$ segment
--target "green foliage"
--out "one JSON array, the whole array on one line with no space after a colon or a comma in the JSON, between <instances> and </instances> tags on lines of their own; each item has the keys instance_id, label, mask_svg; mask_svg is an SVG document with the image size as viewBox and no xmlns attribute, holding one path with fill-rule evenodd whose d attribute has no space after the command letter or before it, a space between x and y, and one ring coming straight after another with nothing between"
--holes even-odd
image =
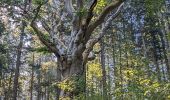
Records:
<instances>
[{"instance_id":1,"label":"green foliage","mask_svg":"<svg viewBox=\"0 0 170 100\"><path fill-rule=\"evenodd\" d=\"M84 8L80 9L80 10L76 12L76 15L82 17L87 15L87 9L85 8Z\"/></svg>"},{"instance_id":2,"label":"green foliage","mask_svg":"<svg viewBox=\"0 0 170 100\"><path fill-rule=\"evenodd\" d=\"M85 86L85 81L83 76L73 76L69 78L64 80L58 84L57 83L58 87L59 87L63 90L69 92L71 92L75 94L79 93L83 93Z\"/></svg>"},{"instance_id":3,"label":"green foliage","mask_svg":"<svg viewBox=\"0 0 170 100\"><path fill-rule=\"evenodd\" d=\"M170 41L170 33L168 33L168 38Z\"/></svg>"},{"instance_id":4,"label":"green foliage","mask_svg":"<svg viewBox=\"0 0 170 100\"><path fill-rule=\"evenodd\" d=\"M51 51L50 53L48 49L45 45L44 47L39 47L34 50L38 53L41 53L46 54L51 53Z\"/></svg>"},{"instance_id":5,"label":"green foliage","mask_svg":"<svg viewBox=\"0 0 170 100\"><path fill-rule=\"evenodd\" d=\"M134 100L132 99L141 100L145 99L152 100L168 100L170 93L170 85L169 83L165 84L166 83L160 83L149 78L144 78L144 71L141 75L141 70L125 70L123 74L123 82L121 82L119 83L120 87L116 88L115 92L114 90L115 97L116 95L116 100L118 100L122 98L122 95L126 95L124 97L124 99L129 100ZM121 87L122 85L127 87Z\"/></svg>"},{"instance_id":6,"label":"green foliage","mask_svg":"<svg viewBox=\"0 0 170 100\"><path fill-rule=\"evenodd\" d=\"M147 74L146 69L148 70L148 59L144 58L142 59L138 56L140 55L132 55L128 57L128 67L125 63L124 65L124 62L127 62L122 59L122 66L117 65L117 70L121 70L121 73L118 72L118 76L116 76L116 88L114 92L113 93L116 98L116 100L124 99L127 100L145 100L143 99L152 100L168 100L170 94L170 90L169 83L161 82L157 82L159 81L155 80L155 74L151 74L148 78ZM150 73L153 73L151 70ZM121 69L118 68L122 67L121 68Z\"/></svg>"},{"instance_id":7,"label":"green foliage","mask_svg":"<svg viewBox=\"0 0 170 100\"><path fill-rule=\"evenodd\" d=\"M6 54L7 50L5 49L7 49L6 45L2 44L0 44L0 53L5 54Z\"/></svg>"},{"instance_id":8,"label":"green foliage","mask_svg":"<svg viewBox=\"0 0 170 100\"><path fill-rule=\"evenodd\" d=\"M107 4L108 3L107 0L99 0L95 8L95 11L98 15L100 13Z\"/></svg>"},{"instance_id":9,"label":"green foliage","mask_svg":"<svg viewBox=\"0 0 170 100\"><path fill-rule=\"evenodd\" d=\"M5 30L5 27L3 23L0 21L0 37Z\"/></svg>"},{"instance_id":10,"label":"green foliage","mask_svg":"<svg viewBox=\"0 0 170 100\"><path fill-rule=\"evenodd\" d=\"M145 0L145 4L146 8L147 16L154 16L154 14L158 12L158 10L159 12L161 8L164 1L165 0Z\"/></svg>"},{"instance_id":11,"label":"green foliage","mask_svg":"<svg viewBox=\"0 0 170 100\"><path fill-rule=\"evenodd\" d=\"M80 95L74 97L74 100L87 100L85 97L85 94L80 94ZM89 100L89 99L88 100Z\"/></svg>"},{"instance_id":12,"label":"green foliage","mask_svg":"<svg viewBox=\"0 0 170 100\"><path fill-rule=\"evenodd\" d=\"M101 64L98 62L89 62L87 66L88 66L88 70L87 74L86 78L87 76L87 87L91 88L94 84L95 82L94 83L93 79L96 79L96 81L100 81L102 78L102 73Z\"/></svg>"},{"instance_id":13,"label":"green foliage","mask_svg":"<svg viewBox=\"0 0 170 100\"><path fill-rule=\"evenodd\" d=\"M41 5L46 3L48 1L46 0L32 0L33 4L37 5Z\"/></svg>"},{"instance_id":14,"label":"green foliage","mask_svg":"<svg viewBox=\"0 0 170 100\"><path fill-rule=\"evenodd\" d=\"M8 67L8 63L7 54L8 50L7 52L7 45L3 44L0 44L0 70L5 69Z\"/></svg>"},{"instance_id":15,"label":"green foliage","mask_svg":"<svg viewBox=\"0 0 170 100\"><path fill-rule=\"evenodd\" d=\"M0 0L0 4L4 4L7 5L5 4L10 5L15 5L13 4L18 5L22 3L23 3L24 0Z\"/></svg>"},{"instance_id":16,"label":"green foliage","mask_svg":"<svg viewBox=\"0 0 170 100\"><path fill-rule=\"evenodd\" d=\"M65 91L70 92L72 92L74 90L75 86L74 81L69 79L66 79L64 80L58 84L58 87Z\"/></svg>"},{"instance_id":17,"label":"green foliage","mask_svg":"<svg viewBox=\"0 0 170 100\"><path fill-rule=\"evenodd\" d=\"M28 25L25 29L26 30L31 34L34 35L36 34L32 28L32 27Z\"/></svg>"}]
</instances>

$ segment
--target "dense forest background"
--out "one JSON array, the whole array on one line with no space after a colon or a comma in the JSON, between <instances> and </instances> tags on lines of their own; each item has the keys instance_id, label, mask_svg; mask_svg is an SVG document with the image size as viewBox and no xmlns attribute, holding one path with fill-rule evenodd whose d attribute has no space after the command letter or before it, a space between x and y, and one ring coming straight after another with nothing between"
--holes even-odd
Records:
<instances>
[{"instance_id":1,"label":"dense forest background","mask_svg":"<svg viewBox=\"0 0 170 100\"><path fill-rule=\"evenodd\" d=\"M170 100L170 0L0 0L0 100Z\"/></svg>"}]
</instances>

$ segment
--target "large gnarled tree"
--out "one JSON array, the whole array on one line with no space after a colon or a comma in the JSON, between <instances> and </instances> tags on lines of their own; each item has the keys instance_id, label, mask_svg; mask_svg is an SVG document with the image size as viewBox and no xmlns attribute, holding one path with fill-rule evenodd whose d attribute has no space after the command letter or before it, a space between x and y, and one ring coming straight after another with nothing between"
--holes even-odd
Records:
<instances>
[{"instance_id":1,"label":"large gnarled tree","mask_svg":"<svg viewBox=\"0 0 170 100\"><path fill-rule=\"evenodd\" d=\"M102 28L104 31L111 21L113 19L117 16L121 6L122 6L123 2L123 0L112 0L110 4L109 4L104 7L99 15L95 16L94 13L99 0L92 0L88 2L84 0L53 0L50 2L38 2L38 3L37 7L33 10L34 14L32 18L31 16L31 26L39 38L39 39L49 50L55 54L58 60L58 76L60 81L73 77L76 77L77 80L79 76L81 79L83 75L84 72L85 74L85 66L88 61L94 58L92 54L93 46L103 37L104 33L104 32L99 33L97 37L93 37L92 35L94 30L103 23L106 23L103 25L106 25ZM61 90L60 92L60 96L72 96L77 95L82 91L77 92L73 90L72 92ZM28 9L30 10L36 5L34 5L30 2ZM28 15L27 18L30 18ZM48 34L48 39L47 37Z\"/></svg>"}]
</instances>

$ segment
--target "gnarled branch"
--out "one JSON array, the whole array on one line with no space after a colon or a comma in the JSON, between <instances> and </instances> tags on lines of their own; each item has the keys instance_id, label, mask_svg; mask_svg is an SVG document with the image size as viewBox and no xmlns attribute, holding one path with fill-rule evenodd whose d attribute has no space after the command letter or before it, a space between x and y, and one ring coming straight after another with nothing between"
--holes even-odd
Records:
<instances>
[{"instance_id":1,"label":"gnarled branch","mask_svg":"<svg viewBox=\"0 0 170 100\"><path fill-rule=\"evenodd\" d=\"M89 41L88 40L91 35L91 34L97 26L99 26L102 22L103 24L103 22L105 18L111 11L119 6L123 3L123 0L119 0L117 1L116 1L112 3L106 7L105 8L101 14L100 15L95 22L91 23L88 27L88 29L86 33L85 41Z\"/></svg>"},{"instance_id":2,"label":"gnarled branch","mask_svg":"<svg viewBox=\"0 0 170 100\"><path fill-rule=\"evenodd\" d=\"M88 58L88 57L90 53L93 49L94 45L98 42L99 42L99 40L106 34L104 34L106 30L109 26L114 18L116 18L119 14L120 10L122 7L124 3L122 3L118 8L115 13L110 16L106 22L102 24L102 28L100 33L98 37L90 40L88 42L86 45L86 48L83 54L83 58L84 62L87 62Z\"/></svg>"},{"instance_id":3,"label":"gnarled branch","mask_svg":"<svg viewBox=\"0 0 170 100\"><path fill-rule=\"evenodd\" d=\"M88 26L93 16L93 11L95 7L97 4L97 0L94 0L91 6L90 7L89 11L88 9L88 14L86 20L85 26Z\"/></svg>"},{"instance_id":4,"label":"gnarled branch","mask_svg":"<svg viewBox=\"0 0 170 100\"><path fill-rule=\"evenodd\" d=\"M39 39L44 45L48 47L48 48L51 52L56 53L54 54L58 57L60 57L60 55L59 51L54 44L50 42L51 41L44 38L45 37L43 33L39 30L37 25L35 21L37 18L42 5L43 4L39 5L36 9L36 13L32 21L31 20L31 25L30 25L36 33Z\"/></svg>"},{"instance_id":5,"label":"gnarled branch","mask_svg":"<svg viewBox=\"0 0 170 100\"><path fill-rule=\"evenodd\" d=\"M33 23L32 21L31 26L33 28L37 35L39 39L44 45L48 47L49 50L57 55L57 57L60 57L59 51L55 46L54 44L50 42L51 41L44 38L45 37L43 33L39 30L37 25L34 21Z\"/></svg>"}]
</instances>

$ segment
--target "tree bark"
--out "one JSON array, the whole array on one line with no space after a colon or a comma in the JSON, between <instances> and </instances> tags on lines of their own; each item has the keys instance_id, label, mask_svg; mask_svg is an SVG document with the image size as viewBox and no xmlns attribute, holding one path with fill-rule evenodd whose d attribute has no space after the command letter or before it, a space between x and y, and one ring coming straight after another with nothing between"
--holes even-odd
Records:
<instances>
[{"instance_id":1,"label":"tree bark","mask_svg":"<svg viewBox=\"0 0 170 100\"><path fill-rule=\"evenodd\" d=\"M62 61L63 60L59 60L60 67L61 73L61 82L67 79L71 79L68 81L72 81L75 82L73 91L62 90L62 88L60 92L60 97L66 97L73 98L73 97L78 95L84 92L85 91L83 87L80 87L80 85L82 86L86 86L85 85L85 82L83 82L84 85L80 84L76 84L78 82L82 80L84 73L84 69L83 62L82 58L77 58L71 61L73 62L70 64L68 64L68 62L64 60Z\"/></svg>"},{"instance_id":2,"label":"tree bark","mask_svg":"<svg viewBox=\"0 0 170 100\"><path fill-rule=\"evenodd\" d=\"M11 98L11 88L12 82L13 72L11 72L9 83L8 89L7 100L10 98Z\"/></svg>"},{"instance_id":3,"label":"tree bark","mask_svg":"<svg viewBox=\"0 0 170 100\"><path fill-rule=\"evenodd\" d=\"M24 36L24 32L25 26L26 26L24 21L22 21L22 25L20 38L20 42L17 49L17 57L16 66L14 78L13 92L13 100L17 100L17 96L18 90L17 92L18 87L18 83L19 73L19 68L21 64L21 60L20 62L22 51L21 52L22 49Z\"/></svg>"},{"instance_id":4,"label":"tree bark","mask_svg":"<svg viewBox=\"0 0 170 100\"><path fill-rule=\"evenodd\" d=\"M55 96L55 100L59 100L60 93L61 89L57 86L55 88L56 95ZM58 67L56 71L57 73L57 77L56 79L59 83L61 80L61 72ZM57 62L58 64L59 66L59 62Z\"/></svg>"},{"instance_id":5,"label":"tree bark","mask_svg":"<svg viewBox=\"0 0 170 100\"><path fill-rule=\"evenodd\" d=\"M34 76L34 54L33 52L32 58L33 60L32 59L32 64L31 68L32 66L31 75L31 79L30 82L31 80L30 91L30 100L32 100L33 96L33 88Z\"/></svg>"},{"instance_id":6,"label":"tree bark","mask_svg":"<svg viewBox=\"0 0 170 100\"><path fill-rule=\"evenodd\" d=\"M102 90L103 94L103 100L107 100L107 89L106 76L105 62L105 54L104 56L105 52L105 48L103 43L103 39L102 38L100 42L101 52L101 58L99 59L101 59L102 73L102 86L103 92Z\"/></svg>"},{"instance_id":7,"label":"tree bark","mask_svg":"<svg viewBox=\"0 0 170 100\"><path fill-rule=\"evenodd\" d=\"M41 88L41 75L40 70L38 70L37 81L38 79L37 90L37 100L41 100L41 91L42 93Z\"/></svg>"},{"instance_id":8,"label":"tree bark","mask_svg":"<svg viewBox=\"0 0 170 100\"><path fill-rule=\"evenodd\" d=\"M14 78L13 93L13 100L17 100L18 89L17 91L18 88L18 84L19 74L19 68L21 65L21 60L20 62L21 58L22 50L24 37L25 33L24 31L26 26L26 23L23 19L21 22L21 30L20 41L18 45L17 52L17 57L16 66ZM26 7L27 3L26 0L24 0L24 9L23 14L27 13L26 12Z\"/></svg>"}]
</instances>

